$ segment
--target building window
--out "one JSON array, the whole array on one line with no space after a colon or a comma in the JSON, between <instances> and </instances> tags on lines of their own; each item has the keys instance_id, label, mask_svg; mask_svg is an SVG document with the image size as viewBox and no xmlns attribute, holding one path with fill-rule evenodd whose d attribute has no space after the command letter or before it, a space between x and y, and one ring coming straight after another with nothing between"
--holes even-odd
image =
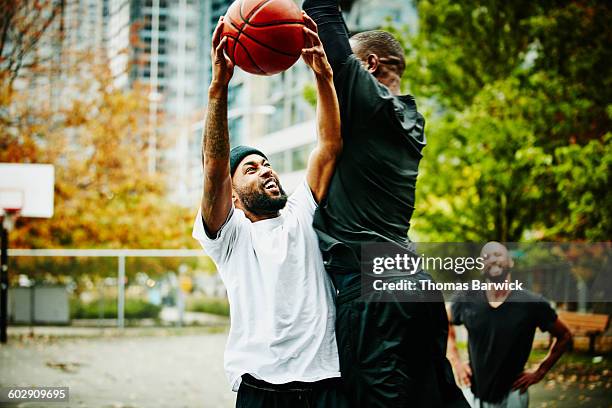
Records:
<instances>
[{"instance_id":1,"label":"building window","mask_svg":"<svg viewBox=\"0 0 612 408\"><path fill-rule=\"evenodd\" d=\"M287 171L285 160L285 153L287 153L283 151L283 152L276 153L269 156L269 160L272 167L277 173L283 173Z\"/></svg>"},{"instance_id":2,"label":"building window","mask_svg":"<svg viewBox=\"0 0 612 408\"><path fill-rule=\"evenodd\" d=\"M307 165L308 160L310 153L314 147L315 143L310 143L312 144L305 145L292 150L291 155L292 156L291 163L291 171L297 171L305 169Z\"/></svg>"},{"instance_id":3,"label":"building window","mask_svg":"<svg viewBox=\"0 0 612 408\"><path fill-rule=\"evenodd\" d=\"M228 106L231 108L236 108L242 106L244 101L243 92L243 84L240 83L235 85L230 86L228 94Z\"/></svg>"},{"instance_id":4,"label":"building window","mask_svg":"<svg viewBox=\"0 0 612 408\"><path fill-rule=\"evenodd\" d=\"M285 118L284 101L280 100L274 104L274 112L268 117L267 124L267 132L272 133L277 131L285 127Z\"/></svg>"},{"instance_id":5,"label":"building window","mask_svg":"<svg viewBox=\"0 0 612 408\"><path fill-rule=\"evenodd\" d=\"M242 135L243 131L243 117L239 117L229 120L228 128L230 139L230 143L231 147L233 147L241 144L243 139Z\"/></svg>"}]
</instances>

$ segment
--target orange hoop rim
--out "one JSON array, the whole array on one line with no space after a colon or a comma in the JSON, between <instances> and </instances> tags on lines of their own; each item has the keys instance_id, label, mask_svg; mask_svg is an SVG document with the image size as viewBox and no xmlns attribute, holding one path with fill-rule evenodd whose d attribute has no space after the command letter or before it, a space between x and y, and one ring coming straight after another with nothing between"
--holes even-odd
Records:
<instances>
[{"instance_id":1,"label":"orange hoop rim","mask_svg":"<svg viewBox=\"0 0 612 408\"><path fill-rule=\"evenodd\" d=\"M21 209L22 208L2 208L3 212L4 213L0 215L7 216L16 216L20 213Z\"/></svg>"}]
</instances>

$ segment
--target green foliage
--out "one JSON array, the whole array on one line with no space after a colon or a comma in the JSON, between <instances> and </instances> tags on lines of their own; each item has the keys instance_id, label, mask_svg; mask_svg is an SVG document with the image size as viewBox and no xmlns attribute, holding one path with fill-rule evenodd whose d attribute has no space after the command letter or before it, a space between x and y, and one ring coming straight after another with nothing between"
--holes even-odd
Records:
<instances>
[{"instance_id":1,"label":"green foliage","mask_svg":"<svg viewBox=\"0 0 612 408\"><path fill-rule=\"evenodd\" d=\"M317 95L315 86L311 84L306 84L303 89L303 96L306 102L312 107L316 107L317 103Z\"/></svg>"},{"instance_id":2,"label":"green foliage","mask_svg":"<svg viewBox=\"0 0 612 408\"><path fill-rule=\"evenodd\" d=\"M118 259L114 257L11 257L9 266L13 283L16 284L20 274L26 275L31 279L38 282L45 282L68 283L67 279L72 278L78 285L78 290L82 289L83 283L79 278L86 276L94 280L98 278L111 277L116 277L118 272ZM151 257L144 258L139 257L135 258L126 258L125 276L130 280L139 272L143 272L152 278L158 278L170 271L177 271L180 265L185 265L192 269L214 271L214 264L208 257L197 258ZM213 268L209 268L212 263Z\"/></svg>"},{"instance_id":3,"label":"green foliage","mask_svg":"<svg viewBox=\"0 0 612 408\"><path fill-rule=\"evenodd\" d=\"M417 212L414 218L413 239L437 241L480 241L493 239L507 241L543 239L564 240L607 240L611 236L610 175L610 104L612 93L610 69L612 29L609 24L611 6L604 2L534 1L504 2L478 1L456 2L442 1L418 1L419 31L413 35L406 29L391 29L404 43L407 55L407 67L403 80L404 88L416 96L420 110L426 112L428 145L424 153L417 191Z\"/></svg>"},{"instance_id":4,"label":"green foliage","mask_svg":"<svg viewBox=\"0 0 612 408\"><path fill-rule=\"evenodd\" d=\"M563 201L569 203L564 213L557 221L551 232L555 235L565 236L578 234L590 241L608 241L612 235L612 216L610 208L612 204L612 133L607 133L602 141L594 140L583 146L574 144L556 149L555 154L559 165L554 168L554 175L557 182L557 192Z\"/></svg>"},{"instance_id":5,"label":"green foliage","mask_svg":"<svg viewBox=\"0 0 612 408\"><path fill-rule=\"evenodd\" d=\"M208 298L200 298L187 303L186 309L190 311L196 312L209 313L224 316L229 316L230 312L229 305L228 301L226 299Z\"/></svg>"},{"instance_id":6,"label":"green foliage","mask_svg":"<svg viewBox=\"0 0 612 408\"><path fill-rule=\"evenodd\" d=\"M102 305L102 316L100 316L100 303L96 301L88 303L84 303L77 299L71 299L70 304L70 313L71 319L96 319L100 317L105 318L117 318L117 298L106 298ZM126 299L124 307L124 315L126 319L158 318L162 306L158 306L139 299Z\"/></svg>"}]
</instances>

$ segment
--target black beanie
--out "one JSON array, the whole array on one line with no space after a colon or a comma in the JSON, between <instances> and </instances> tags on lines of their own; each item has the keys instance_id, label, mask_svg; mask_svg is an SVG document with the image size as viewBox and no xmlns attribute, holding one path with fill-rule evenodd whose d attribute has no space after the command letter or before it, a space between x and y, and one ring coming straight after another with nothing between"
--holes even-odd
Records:
<instances>
[{"instance_id":1,"label":"black beanie","mask_svg":"<svg viewBox=\"0 0 612 408\"><path fill-rule=\"evenodd\" d=\"M247 156L252 154L256 154L261 156L268 160L265 154L264 154L259 150L255 148L243 145L239 145L231 149L230 154L230 175L232 178L236 170L241 161Z\"/></svg>"}]
</instances>

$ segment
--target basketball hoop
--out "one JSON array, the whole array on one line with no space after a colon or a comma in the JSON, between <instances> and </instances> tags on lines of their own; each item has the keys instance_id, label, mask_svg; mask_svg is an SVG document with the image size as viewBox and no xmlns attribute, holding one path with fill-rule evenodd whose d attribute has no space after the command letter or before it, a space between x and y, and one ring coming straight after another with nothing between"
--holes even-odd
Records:
<instances>
[{"instance_id":1,"label":"basketball hoop","mask_svg":"<svg viewBox=\"0 0 612 408\"><path fill-rule=\"evenodd\" d=\"M21 208L3 208L2 221L2 227L8 231L12 231L15 225L16 220L21 212Z\"/></svg>"},{"instance_id":2,"label":"basketball hoop","mask_svg":"<svg viewBox=\"0 0 612 408\"><path fill-rule=\"evenodd\" d=\"M53 205L55 172L53 165L47 164L12 163L0 163L0 281L0 343L7 343L8 307L9 268L8 252L10 231L14 228L17 217L38 218L50 218L53 214Z\"/></svg>"},{"instance_id":3,"label":"basketball hoop","mask_svg":"<svg viewBox=\"0 0 612 408\"><path fill-rule=\"evenodd\" d=\"M10 232L14 228L15 222L23 207L24 203L24 194L23 190L14 188L0 188L0 208L2 211L0 214L2 217L2 227Z\"/></svg>"}]
</instances>

